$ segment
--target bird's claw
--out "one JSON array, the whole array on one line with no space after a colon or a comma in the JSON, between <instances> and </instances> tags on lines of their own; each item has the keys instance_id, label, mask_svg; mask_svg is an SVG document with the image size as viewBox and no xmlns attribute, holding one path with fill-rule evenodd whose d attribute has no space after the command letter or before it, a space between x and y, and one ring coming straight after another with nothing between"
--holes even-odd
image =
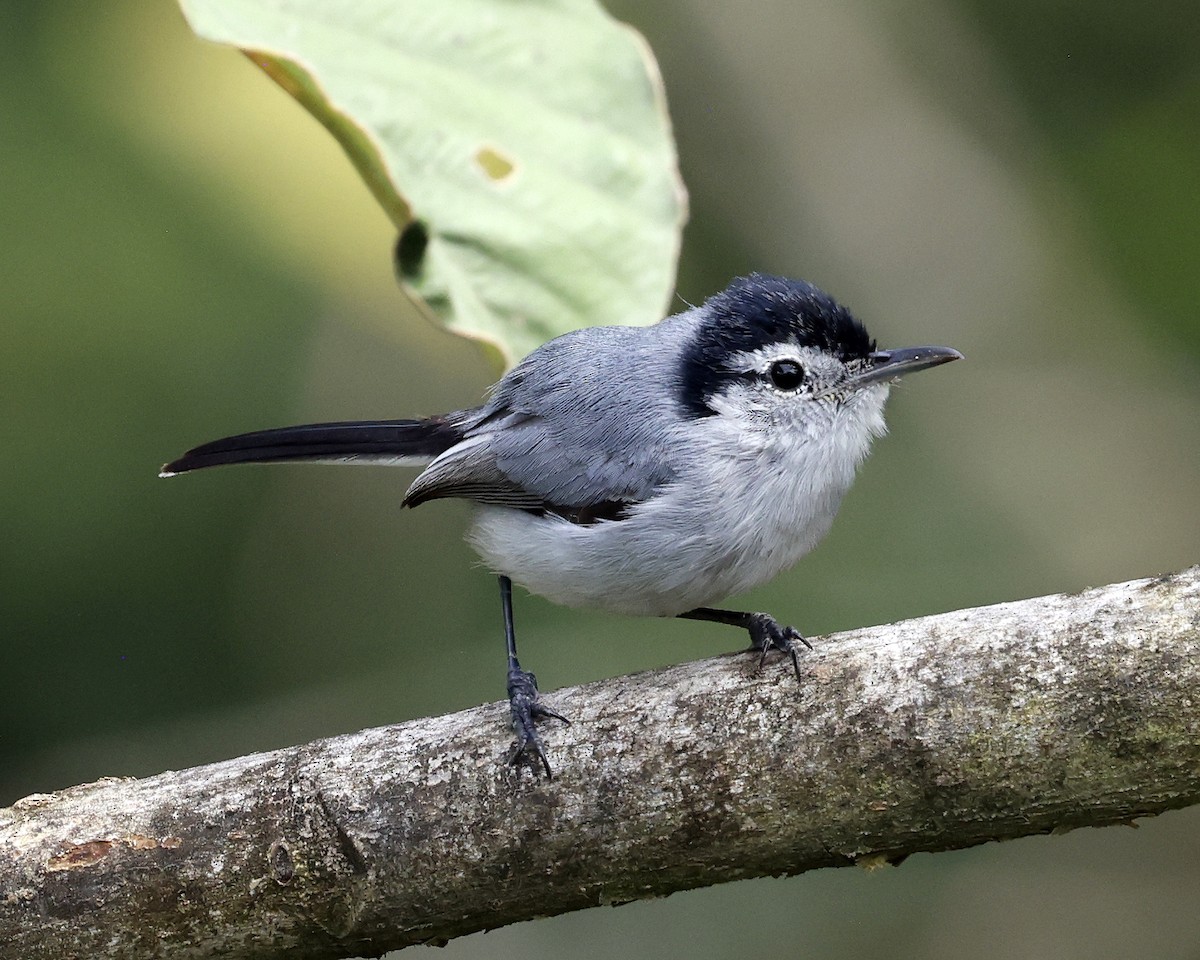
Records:
<instances>
[{"instance_id":1,"label":"bird's claw","mask_svg":"<svg viewBox=\"0 0 1200 960\"><path fill-rule=\"evenodd\" d=\"M523 755L530 754L542 766L548 779L552 779L551 769L545 751L543 742L536 728L536 720L543 718L552 718L569 725L570 721L558 712L540 702L535 675L528 671L513 668L508 674L508 689L512 722L517 740L508 756L508 762L515 765Z\"/></svg>"},{"instance_id":2,"label":"bird's claw","mask_svg":"<svg viewBox=\"0 0 1200 960\"><path fill-rule=\"evenodd\" d=\"M771 650L778 650L787 654L790 658L798 681L802 682L802 678L798 650L799 645L812 649L811 643L794 627L782 625L770 615L760 613L752 615L748 628L751 636L753 648L761 652L759 663L760 670L765 663L767 655Z\"/></svg>"}]
</instances>

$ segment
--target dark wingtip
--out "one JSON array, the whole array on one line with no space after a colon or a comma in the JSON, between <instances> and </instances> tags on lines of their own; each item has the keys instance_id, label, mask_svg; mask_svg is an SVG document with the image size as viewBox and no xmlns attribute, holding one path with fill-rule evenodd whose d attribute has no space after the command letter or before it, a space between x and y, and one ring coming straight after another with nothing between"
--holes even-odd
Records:
<instances>
[{"instance_id":1,"label":"dark wingtip","mask_svg":"<svg viewBox=\"0 0 1200 960\"><path fill-rule=\"evenodd\" d=\"M202 467L216 465L220 462L202 461L192 456L197 452L193 450L188 452L176 459L162 465L158 474L158 478L169 478L193 471Z\"/></svg>"},{"instance_id":2,"label":"dark wingtip","mask_svg":"<svg viewBox=\"0 0 1200 960\"><path fill-rule=\"evenodd\" d=\"M256 455L257 451L249 451L234 449L225 449L221 447L226 441L216 441L190 450L178 458L163 465L157 475L161 478L168 478L208 467L249 462L264 458L262 454Z\"/></svg>"}]
</instances>

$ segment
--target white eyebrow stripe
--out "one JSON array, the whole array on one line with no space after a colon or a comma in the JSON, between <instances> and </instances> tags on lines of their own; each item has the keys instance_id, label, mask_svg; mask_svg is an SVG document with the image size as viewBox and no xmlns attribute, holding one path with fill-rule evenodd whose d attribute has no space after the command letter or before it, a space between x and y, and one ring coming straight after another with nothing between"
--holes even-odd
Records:
<instances>
[{"instance_id":1,"label":"white eyebrow stripe","mask_svg":"<svg viewBox=\"0 0 1200 960\"><path fill-rule=\"evenodd\" d=\"M780 360L794 360L807 367L824 355L818 348L801 346L795 340L765 345L757 350L744 352L734 355L730 360L730 368L742 372L764 371L773 363Z\"/></svg>"}]
</instances>

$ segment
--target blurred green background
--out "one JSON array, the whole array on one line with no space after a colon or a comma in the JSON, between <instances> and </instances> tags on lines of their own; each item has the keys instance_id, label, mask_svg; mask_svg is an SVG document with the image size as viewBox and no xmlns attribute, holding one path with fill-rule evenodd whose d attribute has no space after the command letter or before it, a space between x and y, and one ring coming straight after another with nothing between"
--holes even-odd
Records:
<instances>
[{"instance_id":1,"label":"blurred green background","mask_svg":"<svg viewBox=\"0 0 1200 960\"><path fill-rule=\"evenodd\" d=\"M197 442L243 430L308 420L415 415L476 403L493 376L478 348L428 327L409 312L390 275L391 227L325 131L235 52L196 41L166 0L6 0L0 12L0 268L4 344L0 352L0 803L107 775L143 775L489 701L503 694L497 589L460 540L466 508L445 502L402 513L398 503L411 472L305 467L231 470L160 482L157 465ZM609 8L644 32L661 60L692 204L678 291L695 302L751 268L809 277L853 307L883 344L951 343L969 360L904 383L891 400L892 435L877 445L827 542L793 572L744 600L817 633L1170 571L1200 561L1200 46L1194 3L867 0L752 3L620 0ZM453 942L440 957L685 957L1200 957L1200 809L1143 821L1140 831L1112 828L909 859L900 869L831 871L738 884L527 924ZM726 628L575 613L520 595L517 610L523 657L546 689L724 651L734 642Z\"/></svg>"}]
</instances>

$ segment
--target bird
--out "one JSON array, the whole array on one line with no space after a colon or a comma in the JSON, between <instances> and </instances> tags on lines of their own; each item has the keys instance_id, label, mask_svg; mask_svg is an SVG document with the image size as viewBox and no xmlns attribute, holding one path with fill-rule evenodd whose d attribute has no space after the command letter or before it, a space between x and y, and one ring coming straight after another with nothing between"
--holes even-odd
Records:
<instances>
[{"instance_id":1,"label":"bird","mask_svg":"<svg viewBox=\"0 0 1200 960\"><path fill-rule=\"evenodd\" d=\"M512 583L559 604L648 617L678 617L726 624L746 630L760 661L780 650L801 680L800 647L812 647L800 632L765 613L734 611L716 605L789 569L824 537L872 442L886 431L883 413L891 384L900 376L963 358L954 348L935 346L881 350L852 312L810 282L753 272L703 301L649 326L591 326L562 334L532 351L493 386L483 404L426 418L319 423L242 433L200 445L161 467L162 478L227 464L293 462L422 466L401 500L410 509L437 499L459 498L475 505L466 539L499 579L506 650L509 711L516 740L507 757L513 764L524 758L553 776L538 721L568 719L541 700L535 675L519 665L513 622Z\"/></svg>"}]
</instances>

